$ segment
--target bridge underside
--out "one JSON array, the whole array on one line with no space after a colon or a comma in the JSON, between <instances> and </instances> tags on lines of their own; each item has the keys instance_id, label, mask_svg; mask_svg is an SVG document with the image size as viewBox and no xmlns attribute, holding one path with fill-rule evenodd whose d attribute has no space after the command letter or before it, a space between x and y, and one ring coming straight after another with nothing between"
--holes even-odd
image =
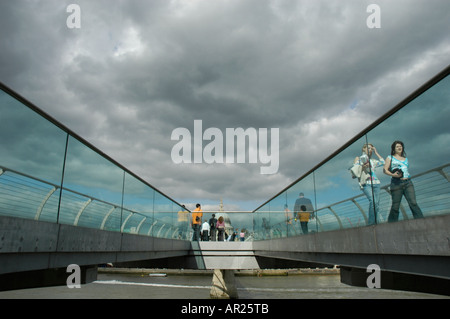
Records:
<instances>
[{"instance_id":1,"label":"bridge underside","mask_svg":"<svg viewBox=\"0 0 450 319\"><path fill-rule=\"evenodd\" d=\"M135 262L127 266L144 267L211 269L255 269L332 267L338 265L341 271L341 282L354 286L367 287L368 265L377 264L381 270L381 288L423 292L450 295L450 240L448 230L450 226L450 216L438 216L431 218L356 228L346 230L311 234L294 237L252 242L205 242L193 243L189 255L176 257Z\"/></svg>"},{"instance_id":2,"label":"bridge underside","mask_svg":"<svg viewBox=\"0 0 450 319\"><path fill-rule=\"evenodd\" d=\"M341 272L341 281L349 285L367 287L367 278L371 273L367 273L367 266L375 264L381 268L381 288L414 291L450 295L450 215L445 215L423 219L419 219L373 226L348 229L344 231L336 231L317 233L296 237L254 242L254 251L259 260L266 259L268 265L281 266L285 260L287 265L297 262L327 265L339 265Z\"/></svg>"},{"instance_id":3,"label":"bridge underside","mask_svg":"<svg viewBox=\"0 0 450 319\"><path fill-rule=\"evenodd\" d=\"M69 275L66 271L68 265L76 264L81 267L83 284L96 280L97 267L101 264L112 263L118 266L187 269L255 269L327 267L339 266L341 270L341 281L349 285L366 286L366 280L370 274L366 272L368 265L377 264L381 270L381 288L417 291L450 295L450 254L449 243L450 215L445 215L423 219L319 233L286 238L249 242L195 242L151 237L70 226L9 217L0 217L0 290L4 290L55 285L65 285Z\"/></svg>"},{"instance_id":4,"label":"bridge underside","mask_svg":"<svg viewBox=\"0 0 450 319\"><path fill-rule=\"evenodd\" d=\"M83 284L96 280L96 270L99 265L110 263L114 264L135 261L158 260L188 255L191 245L188 241L166 239L86 228L11 217L1 216L0 221L0 290L6 290L57 285L65 285L69 274L65 271L70 264L80 265Z\"/></svg>"}]
</instances>

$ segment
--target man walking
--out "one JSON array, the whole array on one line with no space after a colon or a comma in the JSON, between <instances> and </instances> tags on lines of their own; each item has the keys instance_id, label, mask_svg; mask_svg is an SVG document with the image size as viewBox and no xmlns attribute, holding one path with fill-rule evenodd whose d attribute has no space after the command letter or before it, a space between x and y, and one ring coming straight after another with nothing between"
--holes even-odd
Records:
<instances>
[{"instance_id":1,"label":"man walking","mask_svg":"<svg viewBox=\"0 0 450 319\"><path fill-rule=\"evenodd\" d=\"M196 204L196 208L193 212L192 215L192 219L191 224L192 222L193 236L193 241L199 241L200 239L200 229L201 229L203 213L202 212L201 206L200 204Z\"/></svg>"},{"instance_id":2,"label":"man walking","mask_svg":"<svg viewBox=\"0 0 450 319\"><path fill-rule=\"evenodd\" d=\"M212 214L212 218L209 220L210 230L210 235L211 241L216 241L216 229L217 219L215 218L215 214Z\"/></svg>"}]
</instances>

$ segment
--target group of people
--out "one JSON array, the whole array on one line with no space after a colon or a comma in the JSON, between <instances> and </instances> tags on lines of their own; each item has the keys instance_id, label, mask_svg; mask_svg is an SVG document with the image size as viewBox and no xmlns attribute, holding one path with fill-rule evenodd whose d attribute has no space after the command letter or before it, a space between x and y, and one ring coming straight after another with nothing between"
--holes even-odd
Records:
<instances>
[{"instance_id":1,"label":"group of people","mask_svg":"<svg viewBox=\"0 0 450 319\"><path fill-rule=\"evenodd\" d=\"M362 155L355 158L352 170L358 172L355 176L358 180L362 190L369 202L369 211L368 224L372 225L376 223L376 219L379 211L380 194L380 182L375 173L376 167L383 167L383 172L387 175L391 177L390 192L392 200L392 204L388 218L388 222L393 222L398 221L400 204L403 196L406 198L414 218L423 218L423 214L417 203L416 199L414 186L411 180L411 176L409 172L409 162L406 156L405 147L403 141L394 141L391 146L391 154L384 160L382 156L377 151L373 144L365 144L362 149ZM378 159L372 158L372 154L376 155Z\"/></svg>"},{"instance_id":2,"label":"group of people","mask_svg":"<svg viewBox=\"0 0 450 319\"><path fill-rule=\"evenodd\" d=\"M233 230L230 236L226 231L224 227L225 224L222 215L217 220L214 213L208 223L206 220L202 225L201 230L201 241L236 241L238 238L241 242L245 240L245 232L243 228L239 234L239 229Z\"/></svg>"},{"instance_id":3,"label":"group of people","mask_svg":"<svg viewBox=\"0 0 450 319\"><path fill-rule=\"evenodd\" d=\"M391 177L390 192L392 202L388 218L388 222L394 222L398 220L400 205L403 196L406 198L414 218L423 218L423 214L416 200L415 191L409 170L409 161L406 155L404 142L400 141L394 141L391 146L391 154L384 160L373 144L364 144L362 148L362 155L355 158L353 166L351 170L354 177L358 179L362 191L369 201L369 208L368 225L372 225L377 223L377 217L379 213L380 195L380 181L376 175L375 169L379 167L383 167L383 172L387 175ZM222 215L217 220L214 213L209 221L202 221L203 215L201 205L197 204L195 209L192 213L191 224L193 231L193 236L192 240L197 241L201 240L206 241L224 241L231 237L236 237L238 232L234 232L230 237L225 231L225 222ZM295 221L299 220L301 229L304 234L308 234L308 223L311 218L314 218L314 209L310 199L306 198L303 193L299 193L299 198L295 201L293 219L287 216L287 222ZM180 220L187 226L188 222L187 210L186 213ZM245 233L243 229L238 236L242 242L245 238ZM285 205L285 212L288 211L287 205ZM374 153L377 158L372 157Z\"/></svg>"},{"instance_id":4,"label":"group of people","mask_svg":"<svg viewBox=\"0 0 450 319\"><path fill-rule=\"evenodd\" d=\"M368 225L372 225L377 223L377 217L379 213L380 195L380 181L375 173L375 169L379 167L383 167L383 172L387 175L391 177L390 191L392 202L388 218L388 222L393 222L398 221L400 205L403 195L408 203L414 218L423 218L423 214L416 200L415 191L409 170L409 161L406 155L404 142L400 141L394 141L391 146L391 154L384 160L373 144L365 144L362 148L362 155L355 158L352 170L358 179L362 191L369 201L369 208ZM308 234L308 223L311 218L314 218L314 209L310 199L304 197L304 193L300 193L295 203L293 219L287 216L287 222L295 221L299 220L303 234ZM288 211L287 204L284 211ZM371 156L376 155L377 159Z\"/></svg>"},{"instance_id":5,"label":"group of people","mask_svg":"<svg viewBox=\"0 0 450 319\"><path fill-rule=\"evenodd\" d=\"M201 204L196 204L196 207L192 214L191 218L189 218L188 213L183 204L183 210L178 213L179 218L178 219L179 223L182 222L182 228L187 228L189 220L193 231L192 241L224 241L229 240L234 241L237 236L238 230L234 231L231 235L226 234L225 221L222 215L217 219L213 213L212 216L208 221L203 221L203 214ZM245 233L243 228L239 234L240 241L245 241Z\"/></svg>"}]
</instances>

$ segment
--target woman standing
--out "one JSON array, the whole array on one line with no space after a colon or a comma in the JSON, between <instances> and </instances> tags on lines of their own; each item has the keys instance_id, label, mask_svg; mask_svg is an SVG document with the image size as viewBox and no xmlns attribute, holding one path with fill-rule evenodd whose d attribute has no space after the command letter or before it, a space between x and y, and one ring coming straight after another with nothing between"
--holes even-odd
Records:
<instances>
[{"instance_id":1,"label":"woman standing","mask_svg":"<svg viewBox=\"0 0 450 319\"><path fill-rule=\"evenodd\" d=\"M362 175L365 176L359 181L363 192L366 196L369 202L369 210L368 225L372 225L376 223L376 216L378 216L380 197L380 181L377 177L375 173L375 168L382 167L385 163L384 159L380 155L372 144L365 144L362 149L362 154L360 157L356 157L354 161L354 165L361 165L363 170L366 174ZM371 158L373 152L378 158L378 160Z\"/></svg>"},{"instance_id":2,"label":"woman standing","mask_svg":"<svg viewBox=\"0 0 450 319\"><path fill-rule=\"evenodd\" d=\"M391 155L386 158L384 169L384 173L392 177L390 188L392 200L392 204L389 216L388 217L388 222L394 222L398 220L399 210L400 205L403 195L404 195L408 203L414 218L423 218L422 212L416 201L414 185L410 179L408 158L406 156L404 143L400 141L395 141L391 146Z\"/></svg>"},{"instance_id":3,"label":"woman standing","mask_svg":"<svg viewBox=\"0 0 450 319\"><path fill-rule=\"evenodd\" d=\"M218 241L224 241L224 238L225 224L223 216L220 216L217 222L216 227L218 231Z\"/></svg>"}]
</instances>

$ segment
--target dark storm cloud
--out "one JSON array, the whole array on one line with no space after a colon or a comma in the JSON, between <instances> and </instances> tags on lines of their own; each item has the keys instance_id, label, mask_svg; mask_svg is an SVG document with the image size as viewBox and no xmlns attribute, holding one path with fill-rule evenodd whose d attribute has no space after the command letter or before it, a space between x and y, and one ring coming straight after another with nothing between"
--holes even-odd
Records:
<instances>
[{"instance_id":1,"label":"dark storm cloud","mask_svg":"<svg viewBox=\"0 0 450 319\"><path fill-rule=\"evenodd\" d=\"M221 197L230 201L265 200L323 159L447 65L450 48L448 30L450 4L446 1L375 1L381 9L381 29L369 29L366 24L368 5L374 1L263 1L258 0L210 1L5 1L0 2L1 80L143 178L180 201L195 199L218 202ZM259 175L259 165L174 164L169 155L175 142L170 140L171 133L177 126L192 129L195 118L203 120L204 128L280 128L280 168L276 176ZM74 2L81 6L81 29L66 28L67 5Z\"/></svg>"}]
</instances>

